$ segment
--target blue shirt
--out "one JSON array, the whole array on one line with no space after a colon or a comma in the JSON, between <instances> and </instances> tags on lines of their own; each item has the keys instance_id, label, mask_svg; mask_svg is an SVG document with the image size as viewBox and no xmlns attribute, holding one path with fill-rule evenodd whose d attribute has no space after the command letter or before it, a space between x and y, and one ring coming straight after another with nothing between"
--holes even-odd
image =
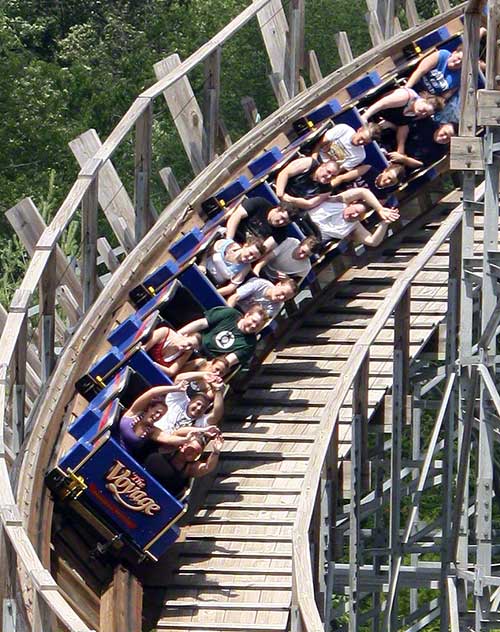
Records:
<instances>
[{"instance_id":1,"label":"blue shirt","mask_svg":"<svg viewBox=\"0 0 500 632\"><path fill-rule=\"evenodd\" d=\"M458 89L460 87L461 73L461 69L451 70L447 68L448 61L452 53L444 49L439 51L436 67L431 70L422 77L416 88L419 91L424 90L433 95L440 95L450 90Z\"/></svg>"}]
</instances>

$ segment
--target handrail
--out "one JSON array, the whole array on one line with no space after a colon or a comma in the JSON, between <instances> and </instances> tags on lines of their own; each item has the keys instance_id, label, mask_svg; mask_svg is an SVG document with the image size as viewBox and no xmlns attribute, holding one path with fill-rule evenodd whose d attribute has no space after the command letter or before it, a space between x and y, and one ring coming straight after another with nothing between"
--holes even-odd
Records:
<instances>
[{"instance_id":1,"label":"handrail","mask_svg":"<svg viewBox=\"0 0 500 632\"><path fill-rule=\"evenodd\" d=\"M397 278L390 292L386 297L361 336L355 343L346 363L347 369L338 379L322 414L317 435L314 443L303 483L293 530L293 565L294 573L301 577L299 592L294 596L302 618L304 632L324 632L324 626L315 603L309 537L315 500L320 481L320 477L338 421L340 410L362 364L367 357L370 347L411 285L412 281L425 265L462 221L463 213L463 203L451 212L421 251ZM484 182L475 189L474 201L480 201L484 195Z\"/></svg>"},{"instance_id":2,"label":"handrail","mask_svg":"<svg viewBox=\"0 0 500 632\"><path fill-rule=\"evenodd\" d=\"M54 218L39 240L23 281L16 293L3 330L0 341L0 515L5 534L17 553L19 561L27 570L36 595L40 595L69 629L81 632L89 630L63 600L54 581L35 553L41 549L47 563L47 551L41 545L35 516L45 515L39 500L43 484L32 472L43 471L48 464L64 407L69 399L69 393L62 393L62 385L72 383L91 353L93 331L107 324L116 305L126 298L126 283L139 279L165 246L165 240L173 237L187 209L200 201L224 182L232 169L236 169L292 121L323 101L335 90L344 87L357 75L364 72L409 41L422 36L431 26L436 27L461 13L462 5L424 24L418 26L367 52L298 95L248 133L211 164L171 203L153 228L119 268L101 296L96 300L60 357L43 398L38 403L33 417L36 431L29 437L19 477L20 488L17 508L8 473L3 430L7 417L8 369L12 364L31 298L36 291L62 233L72 219L100 170L153 99L221 45L271 0L260 0L244 11L217 35L178 67L137 98L93 158L86 163ZM33 511L32 498L35 504L39 511ZM23 517L29 533L22 526Z\"/></svg>"}]
</instances>

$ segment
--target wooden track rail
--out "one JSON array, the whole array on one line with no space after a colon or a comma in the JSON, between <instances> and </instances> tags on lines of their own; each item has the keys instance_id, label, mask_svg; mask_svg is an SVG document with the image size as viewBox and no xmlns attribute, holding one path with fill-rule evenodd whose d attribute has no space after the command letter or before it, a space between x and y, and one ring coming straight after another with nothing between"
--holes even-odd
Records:
<instances>
[{"instance_id":1,"label":"wooden track rail","mask_svg":"<svg viewBox=\"0 0 500 632\"><path fill-rule=\"evenodd\" d=\"M140 281L192 214L194 209L294 120L303 115L407 43L461 14L463 7L457 7L374 48L299 94L253 129L208 166L167 208L153 227L130 253L101 294L92 302L92 290L83 298L86 313L78 328L66 344L52 372L54 338L51 332L56 285L54 277L54 252L64 231L83 203L90 222L97 209L97 183L100 171L129 133L142 125L153 100L216 50L270 1L258 0L181 65L139 96L98 151L82 168L75 183L51 223L38 240L26 274L12 301L0 341L0 513L3 529L2 551L17 555L21 586L31 592L29 609L35 630L47 630L54 616L71 631L85 632L89 629L64 600L54 580L46 570L49 560L49 538L46 528L51 522L51 503L43 487L43 473L52 461L62 430L66 407L73 395L69 387L93 359L99 335L112 325L115 311L126 301L128 287ZM294 577L301 576L301 591L294 589L293 605L297 607L304 630L319 630L322 626L313 596L308 531L325 453L317 441L301 498L294 542ZM42 386L42 395L30 412L31 434L24 437L26 356L28 313L41 283L45 289L43 318L47 318L44 354L45 372L51 376ZM393 299L387 298L379 315L355 350L352 367L359 366L367 352L367 346L400 300L419 268L460 223L460 206L450 216L422 254L396 284L397 296ZM329 406L330 420L321 425L320 437L326 444L332 437L338 402L345 397L348 382L345 376L336 389L338 399ZM9 474L8 463L23 443L23 458L17 478L17 498ZM139 219L136 234L141 236L144 217Z\"/></svg>"}]
</instances>

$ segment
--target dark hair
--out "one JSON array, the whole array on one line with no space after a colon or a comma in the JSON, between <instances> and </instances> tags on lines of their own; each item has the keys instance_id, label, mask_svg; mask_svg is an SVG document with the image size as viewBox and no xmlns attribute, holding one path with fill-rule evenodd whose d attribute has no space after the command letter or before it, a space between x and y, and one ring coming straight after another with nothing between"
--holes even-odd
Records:
<instances>
[{"instance_id":1,"label":"dark hair","mask_svg":"<svg viewBox=\"0 0 500 632\"><path fill-rule=\"evenodd\" d=\"M282 210L287 211L290 217L291 218L298 213L300 209L292 204L288 202L281 200L282 201L276 206Z\"/></svg>"},{"instance_id":2,"label":"dark hair","mask_svg":"<svg viewBox=\"0 0 500 632\"><path fill-rule=\"evenodd\" d=\"M277 280L276 283L286 284L290 286L295 295L298 290L298 286L297 282L293 279L289 277L285 277Z\"/></svg>"},{"instance_id":3,"label":"dark hair","mask_svg":"<svg viewBox=\"0 0 500 632\"><path fill-rule=\"evenodd\" d=\"M254 303L246 310L245 315L248 314L258 313L266 322L269 318L269 315L265 309L260 304L256 303Z\"/></svg>"},{"instance_id":4,"label":"dark hair","mask_svg":"<svg viewBox=\"0 0 500 632\"><path fill-rule=\"evenodd\" d=\"M250 247L255 246L258 250L260 254L266 254L266 249L264 241L261 237L254 236L256 235L249 234L248 237L243 245Z\"/></svg>"},{"instance_id":5,"label":"dark hair","mask_svg":"<svg viewBox=\"0 0 500 632\"><path fill-rule=\"evenodd\" d=\"M317 239L314 235L310 235L306 237L300 242L301 247L302 246L306 246L310 248L313 253L318 247L320 243L319 239Z\"/></svg>"},{"instance_id":6,"label":"dark hair","mask_svg":"<svg viewBox=\"0 0 500 632\"><path fill-rule=\"evenodd\" d=\"M425 99L429 104L433 106L435 112L439 112L440 111L444 108L446 101L443 96L429 96L431 97L426 97Z\"/></svg>"},{"instance_id":7,"label":"dark hair","mask_svg":"<svg viewBox=\"0 0 500 632\"><path fill-rule=\"evenodd\" d=\"M382 130L381 125L375 122L369 122L362 126L363 129L367 130L370 136L371 140L379 141L381 137L382 133Z\"/></svg>"}]
</instances>

